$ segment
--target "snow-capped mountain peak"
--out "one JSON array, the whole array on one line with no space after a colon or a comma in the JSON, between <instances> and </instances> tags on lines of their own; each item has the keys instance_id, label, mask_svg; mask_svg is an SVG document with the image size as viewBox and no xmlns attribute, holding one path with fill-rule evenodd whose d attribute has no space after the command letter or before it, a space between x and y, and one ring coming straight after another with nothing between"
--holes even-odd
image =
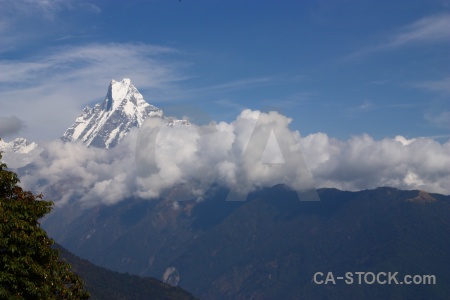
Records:
<instances>
[{"instance_id":1,"label":"snow-capped mountain peak","mask_svg":"<svg viewBox=\"0 0 450 300\"><path fill-rule=\"evenodd\" d=\"M24 138L17 138L9 142L6 142L2 140L0 140L0 151L7 152L22 153L24 154L29 153L34 150L38 148L38 145L34 142L29 142Z\"/></svg>"},{"instance_id":2,"label":"snow-capped mountain peak","mask_svg":"<svg viewBox=\"0 0 450 300\"><path fill-rule=\"evenodd\" d=\"M107 110L115 110L123 103L123 99L127 99L130 103L128 108L134 108L131 106L139 107L146 106L147 102L143 98L136 88L131 82L130 78L126 78L119 82L113 79L108 90L108 93L104 101L102 109ZM134 112L125 110L128 114L132 114Z\"/></svg>"},{"instance_id":3,"label":"snow-capped mountain peak","mask_svg":"<svg viewBox=\"0 0 450 300\"><path fill-rule=\"evenodd\" d=\"M66 130L62 138L63 141L82 141L87 145L102 148L111 148L117 145L124 136L134 127L140 127L147 117L163 117L163 112L154 106L147 103L128 77L120 81L112 80L110 84L105 98L102 104L97 104L92 108L88 106L84 108L81 114L70 128Z\"/></svg>"}]
</instances>

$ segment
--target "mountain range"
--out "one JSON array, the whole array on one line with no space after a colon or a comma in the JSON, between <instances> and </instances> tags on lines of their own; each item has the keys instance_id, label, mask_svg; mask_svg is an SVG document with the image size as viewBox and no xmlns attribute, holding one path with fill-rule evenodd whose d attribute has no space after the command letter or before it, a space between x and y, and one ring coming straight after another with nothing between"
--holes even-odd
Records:
<instances>
[{"instance_id":1,"label":"mountain range","mask_svg":"<svg viewBox=\"0 0 450 300\"><path fill-rule=\"evenodd\" d=\"M6 142L2 140L0 140L0 151L5 152L11 152L21 154L26 154L31 152L34 150L38 149L38 145L34 142L29 142L24 138L17 138L9 142Z\"/></svg>"},{"instance_id":2,"label":"mountain range","mask_svg":"<svg viewBox=\"0 0 450 300\"><path fill-rule=\"evenodd\" d=\"M319 201L309 202L299 201L296 192L283 185L277 185L250 193L246 201L227 201L228 189L214 184L201 201L194 199L176 202L163 197L147 200L130 196L112 205L100 204L86 208L74 197L67 205L55 208L42 222L42 227L59 243L75 254L100 266L114 271L158 278L165 283L182 287L202 299L382 299L446 299L450 292L450 259L450 196L428 193L424 191L404 191L388 187L352 192L333 189L318 189ZM129 79L111 82L103 102L86 108L61 138L65 142L79 141L90 147L110 149L118 145L132 128L141 126L146 118L163 118L170 125L176 123L188 125L186 121L165 118L161 110L147 103ZM437 284L429 285L335 284L320 285L313 282L314 274L332 272L337 276L360 271L365 272L398 272L402 275L436 275ZM0 141L0 149L17 153L31 151L39 146L22 138L8 143ZM64 185L51 187L53 198L64 195Z\"/></svg>"},{"instance_id":3,"label":"mountain range","mask_svg":"<svg viewBox=\"0 0 450 300\"><path fill-rule=\"evenodd\" d=\"M318 190L321 201L311 202L298 201L296 193L281 185L251 193L246 202L225 202L227 190L217 187L203 202L185 201L176 204L165 199L152 200L128 199L112 206L102 205L83 211L75 203L58 210L43 222L43 227L60 243L78 255L109 269L144 276L152 276L187 290L202 299L382 299L445 299L450 292L450 262L448 255L450 248L450 197L421 191L405 191L389 188L351 192L329 189ZM436 285L347 285L343 283L320 285L312 283L315 272L332 272L339 276L356 271L371 272L398 272L402 275L436 275Z\"/></svg>"}]
</instances>

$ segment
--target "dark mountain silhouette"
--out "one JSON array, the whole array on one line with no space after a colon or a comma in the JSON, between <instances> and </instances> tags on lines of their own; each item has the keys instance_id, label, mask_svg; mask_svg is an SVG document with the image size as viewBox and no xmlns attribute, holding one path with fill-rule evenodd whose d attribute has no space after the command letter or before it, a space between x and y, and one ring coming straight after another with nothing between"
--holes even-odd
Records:
<instances>
[{"instance_id":1,"label":"dark mountain silhouette","mask_svg":"<svg viewBox=\"0 0 450 300\"><path fill-rule=\"evenodd\" d=\"M226 202L226 190L217 187L204 202L184 201L175 206L173 202L163 199L148 201L137 199L127 199L113 206L100 206L84 211L75 204L55 211L44 223L45 228L56 240L75 253L98 264L117 271L160 278L178 285L203 299L379 299L445 299L450 293L450 259L450 196L431 194L421 191L405 191L389 188L351 192L328 189L319 189L320 202L301 202L294 191L280 185L251 193L246 202ZM358 272L399 272L399 280L405 275L436 275L436 285L345 284L342 280L336 284L318 285L311 280L316 272L332 272L337 276Z\"/></svg>"}]
</instances>

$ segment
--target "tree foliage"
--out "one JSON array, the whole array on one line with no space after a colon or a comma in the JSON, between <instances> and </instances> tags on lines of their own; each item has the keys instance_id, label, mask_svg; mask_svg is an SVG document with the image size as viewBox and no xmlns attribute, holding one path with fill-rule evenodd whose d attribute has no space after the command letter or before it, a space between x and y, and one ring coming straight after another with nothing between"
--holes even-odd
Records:
<instances>
[{"instance_id":1,"label":"tree foliage","mask_svg":"<svg viewBox=\"0 0 450 300\"><path fill-rule=\"evenodd\" d=\"M40 226L38 220L51 211L53 202L42 200L42 195L34 195L29 191L25 191L18 185L19 181L17 174L8 170L6 165L1 160L2 156L0 151L0 299L89 299L89 293L84 291L81 279L71 271L71 265L59 260L58 251L50 247L54 242Z\"/></svg>"}]
</instances>

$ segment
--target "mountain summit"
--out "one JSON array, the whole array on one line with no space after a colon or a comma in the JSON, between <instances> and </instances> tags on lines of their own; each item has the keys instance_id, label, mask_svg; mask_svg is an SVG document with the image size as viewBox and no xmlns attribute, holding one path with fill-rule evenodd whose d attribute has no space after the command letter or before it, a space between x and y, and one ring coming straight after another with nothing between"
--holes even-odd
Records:
<instances>
[{"instance_id":1,"label":"mountain summit","mask_svg":"<svg viewBox=\"0 0 450 300\"><path fill-rule=\"evenodd\" d=\"M163 111L146 102L143 97L132 83L130 79L126 78L121 81L112 80L110 84L105 98L102 104L98 103L93 108L86 106L73 125L67 129L61 139L66 142L82 140L86 145L101 148L111 148L117 145L124 136L134 127L140 127L147 117L163 117Z\"/></svg>"},{"instance_id":2,"label":"mountain summit","mask_svg":"<svg viewBox=\"0 0 450 300\"><path fill-rule=\"evenodd\" d=\"M34 142L29 142L24 138L16 138L15 140L8 142L6 142L0 139L0 151L5 152L10 152L27 154L34 150L38 148L37 144Z\"/></svg>"}]
</instances>

